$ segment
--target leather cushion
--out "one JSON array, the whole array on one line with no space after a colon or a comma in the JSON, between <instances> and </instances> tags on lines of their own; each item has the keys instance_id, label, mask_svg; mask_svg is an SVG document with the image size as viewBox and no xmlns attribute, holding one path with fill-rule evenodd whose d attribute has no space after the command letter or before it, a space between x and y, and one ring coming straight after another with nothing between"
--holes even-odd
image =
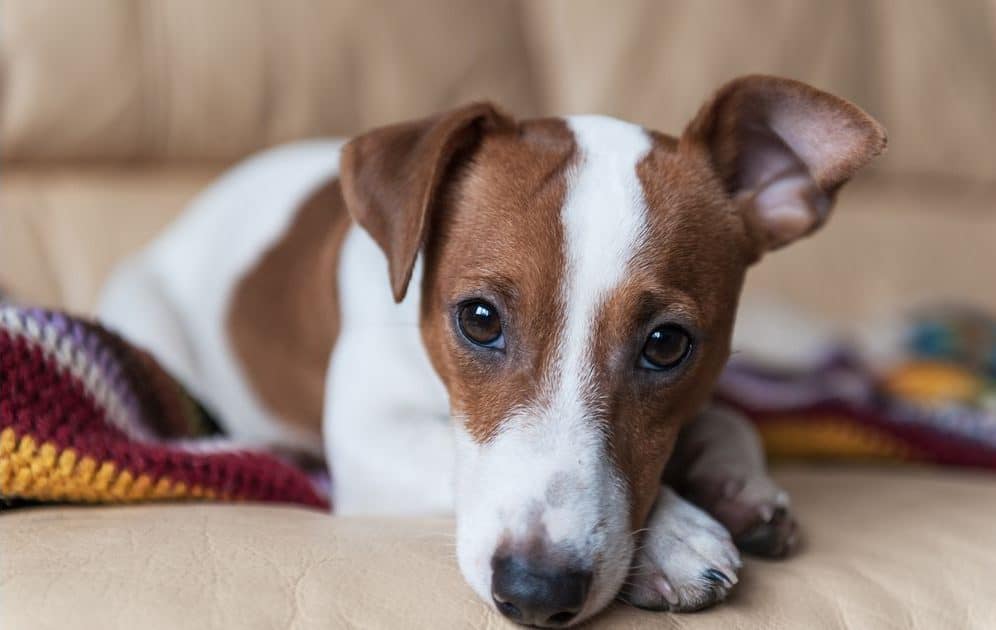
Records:
<instances>
[{"instance_id":1,"label":"leather cushion","mask_svg":"<svg viewBox=\"0 0 996 630\"><path fill-rule=\"evenodd\" d=\"M0 514L0 627L27 630L52 628L172 630L176 628L327 628L504 627L504 622L476 598L459 574L453 555L452 521L444 519L369 519L333 517L301 509L255 506L175 505L119 508L36 508ZM618 605L600 618L598 627L712 629L936 628L985 629L996 627L996 526L996 486L988 476L918 469L793 468L775 474L791 494L806 536L799 556L783 562L748 561L730 601L706 612L683 615L652 613Z\"/></svg>"}]
</instances>

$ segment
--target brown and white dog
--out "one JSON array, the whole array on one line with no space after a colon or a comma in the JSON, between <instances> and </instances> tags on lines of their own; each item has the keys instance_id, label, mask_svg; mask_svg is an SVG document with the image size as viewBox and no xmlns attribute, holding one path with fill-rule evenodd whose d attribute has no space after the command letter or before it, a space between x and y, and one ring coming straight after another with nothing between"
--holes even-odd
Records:
<instances>
[{"instance_id":1,"label":"brown and white dog","mask_svg":"<svg viewBox=\"0 0 996 630\"><path fill-rule=\"evenodd\" d=\"M785 494L767 477L758 440L742 419L709 403L711 389L727 358L738 299L746 269L767 252L809 234L826 220L838 189L886 145L884 130L863 111L841 99L791 80L751 75L721 88L677 138L608 117L587 116L516 121L488 104L474 104L426 119L380 128L350 140L300 143L268 151L239 165L200 196L167 233L116 271L102 298L103 320L150 349L220 417L229 434L243 441L326 456L331 467L337 512L410 514L456 510L459 567L474 590L506 616L526 624L563 627L590 617L619 595L642 607L691 611L722 599L737 580L741 549L782 556L797 538Z\"/></svg>"}]
</instances>

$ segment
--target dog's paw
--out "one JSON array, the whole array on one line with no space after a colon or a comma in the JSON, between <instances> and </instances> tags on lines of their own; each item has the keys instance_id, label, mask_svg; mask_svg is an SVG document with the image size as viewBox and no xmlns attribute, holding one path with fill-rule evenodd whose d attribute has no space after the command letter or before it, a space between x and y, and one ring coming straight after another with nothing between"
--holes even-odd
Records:
<instances>
[{"instance_id":1,"label":"dog's paw","mask_svg":"<svg viewBox=\"0 0 996 630\"><path fill-rule=\"evenodd\" d=\"M767 504L760 509L753 525L737 536L735 540L738 547L748 553L758 556L772 558L782 558L791 554L798 546L799 541L798 526L787 505Z\"/></svg>"},{"instance_id":2,"label":"dog's paw","mask_svg":"<svg viewBox=\"0 0 996 630\"><path fill-rule=\"evenodd\" d=\"M790 509L788 494L765 475L743 479L732 477L705 483L693 497L695 501L718 519L733 535L734 541L741 550L759 556L771 558L785 557L797 548L799 541L798 527Z\"/></svg>"},{"instance_id":3,"label":"dog's paw","mask_svg":"<svg viewBox=\"0 0 996 630\"><path fill-rule=\"evenodd\" d=\"M702 609L723 600L738 581L737 572L741 566L739 553L726 529L709 515L680 497L669 488L663 487L634 556L631 572L621 595L626 601L641 608L679 612L688 612Z\"/></svg>"}]
</instances>

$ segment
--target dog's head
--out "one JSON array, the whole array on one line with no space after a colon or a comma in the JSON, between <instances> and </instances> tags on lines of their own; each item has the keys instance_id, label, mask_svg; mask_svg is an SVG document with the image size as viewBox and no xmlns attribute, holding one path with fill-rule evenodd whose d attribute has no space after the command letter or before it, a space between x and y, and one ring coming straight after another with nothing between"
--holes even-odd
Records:
<instances>
[{"instance_id":1,"label":"dog's head","mask_svg":"<svg viewBox=\"0 0 996 630\"><path fill-rule=\"evenodd\" d=\"M637 531L647 518L680 426L702 405L727 358L736 305L746 269L763 254L808 234L825 222L839 187L885 146L884 129L853 104L794 81L754 75L723 86L677 139L605 116L515 121L487 104L475 104L427 119L375 130L350 142L343 151L342 182L349 211L385 251L395 299L403 299L418 254L424 257L420 328L431 360L447 388L458 433L457 478L458 557L463 574L479 595L513 618L540 625L562 625L583 619L612 601L628 571Z\"/></svg>"}]
</instances>

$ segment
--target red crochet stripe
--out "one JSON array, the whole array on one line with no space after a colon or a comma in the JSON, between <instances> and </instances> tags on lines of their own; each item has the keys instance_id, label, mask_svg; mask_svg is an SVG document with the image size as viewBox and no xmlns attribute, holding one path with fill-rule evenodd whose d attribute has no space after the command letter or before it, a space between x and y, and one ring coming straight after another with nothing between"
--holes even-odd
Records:
<instances>
[{"instance_id":1,"label":"red crochet stripe","mask_svg":"<svg viewBox=\"0 0 996 630\"><path fill-rule=\"evenodd\" d=\"M271 456L256 452L192 453L162 445L137 443L107 421L103 414L78 380L45 356L42 350L25 339L0 330L0 429L10 427L20 436L30 435L39 443L52 442L60 449L73 448L79 456L89 456L99 462L110 461L136 475L146 474L155 480L164 477L213 490L219 495L238 499L298 503L327 509L327 502L318 496L305 476Z\"/></svg>"}]
</instances>

